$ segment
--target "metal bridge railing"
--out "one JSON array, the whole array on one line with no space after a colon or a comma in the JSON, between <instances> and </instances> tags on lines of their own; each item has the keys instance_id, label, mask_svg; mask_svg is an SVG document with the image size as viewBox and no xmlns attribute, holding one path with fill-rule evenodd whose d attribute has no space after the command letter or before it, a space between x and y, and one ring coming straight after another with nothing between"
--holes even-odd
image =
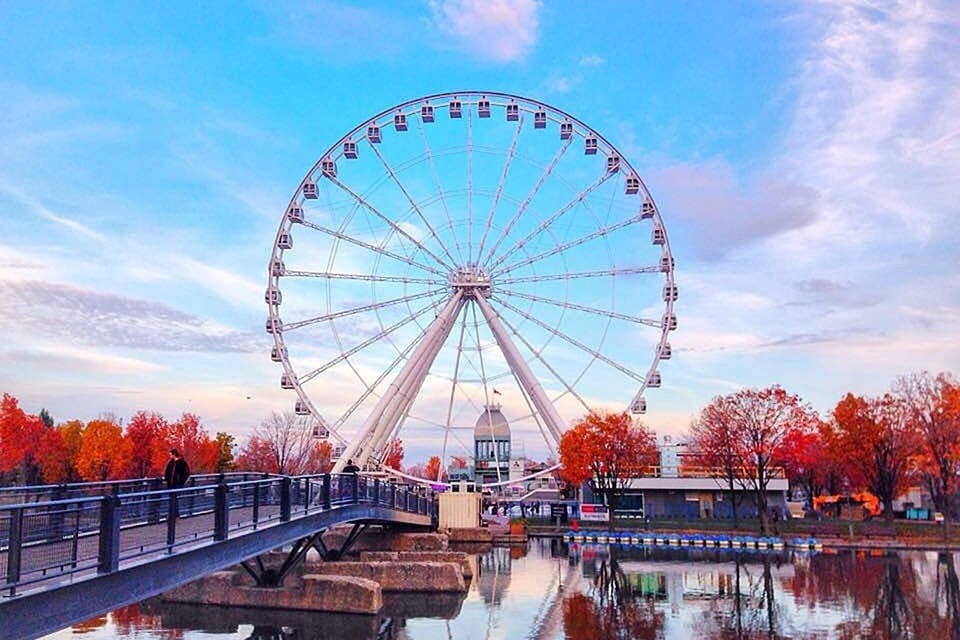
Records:
<instances>
[{"instance_id":1,"label":"metal bridge railing","mask_svg":"<svg viewBox=\"0 0 960 640\"><path fill-rule=\"evenodd\" d=\"M115 572L124 563L168 555L322 511L362 503L436 518L436 502L419 487L409 487L353 474L320 474L294 477L278 476L244 480L222 477L220 482L169 490L120 492L47 501L0 505L0 594L13 597L19 591L43 582L83 574Z\"/></svg>"}]
</instances>

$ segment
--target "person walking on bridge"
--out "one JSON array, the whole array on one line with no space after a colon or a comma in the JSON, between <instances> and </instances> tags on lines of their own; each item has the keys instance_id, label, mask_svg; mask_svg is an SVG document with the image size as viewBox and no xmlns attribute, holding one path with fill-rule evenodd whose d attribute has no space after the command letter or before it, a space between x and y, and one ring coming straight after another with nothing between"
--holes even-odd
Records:
<instances>
[{"instance_id":1,"label":"person walking on bridge","mask_svg":"<svg viewBox=\"0 0 960 640\"><path fill-rule=\"evenodd\" d=\"M182 488L190 477L190 469L185 459L184 459L177 448L170 449L170 459L167 464L164 473L164 479L168 489Z\"/></svg>"}]
</instances>

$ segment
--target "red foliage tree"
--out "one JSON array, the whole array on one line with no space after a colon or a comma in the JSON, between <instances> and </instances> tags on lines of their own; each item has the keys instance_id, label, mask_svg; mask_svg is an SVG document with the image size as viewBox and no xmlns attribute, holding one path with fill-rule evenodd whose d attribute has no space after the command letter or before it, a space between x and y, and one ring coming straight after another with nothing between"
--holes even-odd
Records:
<instances>
[{"instance_id":1,"label":"red foliage tree","mask_svg":"<svg viewBox=\"0 0 960 640\"><path fill-rule=\"evenodd\" d=\"M124 436L131 449L131 456L129 465L125 472L127 478L138 478L157 477L162 476L167 459L168 450L165 438L168 427L166 420L159 414L151 412L139 411L130 420L126 426Z\"/></svg>"},{"instance_id":2,"label":"red foliage tree","mask_svg":"<svg viewBox=\"0 0 960 640\"><path fill-rule=\"evenodd\" d=\"M404 450L402 440L395 439L390 441L385 450L383 458L383 466L394 469L398 471L402 469L402 463L404 456Z\"/></svg>"},{"instance_id":3,"label":"red foliage tree","mask_svg":"<svg viewBox=\"0 0 960 640\"><path fill-rule=\"evenodd\" d=\"M20 408L16 398L5 393L0 401L0 472L20 471L24 482L33 483L37 481L38 469L38 456L43 436L47 429L39 417L27 414Z\"/></svg>"},{"instance_id":4,"label":"red foliage tree","mask_svg":"<svg viewBox=\"0 0 960 640\"><path fill-rule=\"evenodd\" d=\"M907 408L901 400L889 394L870 400L848 393L833 409L834 426L838 445L847 453L846 457L854 482L861 481L884 504L884 515L889 521L893 516L893 501L902 491L906 482L911 459L919 450L919 440L917 431L909 420Z\"/></svg>"},{"instance_id":5,"label":"red foliage tree","mask_svg":"<svg viewBox=\"0 0 960 640\"><path fill-rule=\"evenodd\" d=\"M431 456L427 462L423 470L423 477L428 480L436 482L442 481L445 474L441 468L441 460L439 456Z\"/></svg>"},{"instance_id":6,"label":"red foliage tree","mask_svg":"<svg viewBox=\"0 0 960 640\"><path fill-rule=\"evenodd\" d=\"M93 420L86 425L77 459L77 470L82 480L99 481L122 478L128 466L131 453L130 444L124 440L121 427L110 420Z\"/></svg>"},{"instance_id":7,"label":"red foliage tree","mask_svg":"<svg viewBox=\"0 0 960 640\"><path fill-rule=\"evenodd\" d=\"M219 448L216 442L211 439L209 434L203 426L198 416L190 413L184 413L177 422L169 423L161 432L161 436L158 441L158 445L154 450L153 464L162 471L169 457L169 449L174 448L178 449L189 465L192 474L214 472L219 455Z\"/></svg>"},{"instance_id":8,"label":"red foliage tree","mask_svg":"<svg viewBox=\"0 0 960 640\"><path fill-rule=\"evenodd\" d=\"M236 464L237 469L241 471L252 471L266 473L279 473L279 466L272 445L268 442L254 435L249 438L237 457Z\"/></svg>"},{"instance_id":9,"label":"red foliage tree","mask_svg":"<svg viewBox=\"0 0 960 640\"><path fill-rule=\"evenodd\" d=\"M604 498L613 518L621 495L631 477L639 475L657 460L657 450L653 434L641 424L634 424L626 413L591 413L563 434L560 442L561 476L564 480L576 485L589 481L593 490Z\"/></svg>"}]
</instances>

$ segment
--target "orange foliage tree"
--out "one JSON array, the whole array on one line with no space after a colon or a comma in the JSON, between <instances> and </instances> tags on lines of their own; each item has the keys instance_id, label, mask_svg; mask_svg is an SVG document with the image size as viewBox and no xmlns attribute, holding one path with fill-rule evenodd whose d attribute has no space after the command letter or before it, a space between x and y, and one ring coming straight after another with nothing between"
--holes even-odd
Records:
<instances>
[{"instance_id":1,"label":"orange foliage tree","mask_svg":"<svg viewBox=\"0 0 960 640\"><path fill-rule=\"evenodd\" d=\"M736 446L739 435L738 429L726 407L728 400L723 397L718 397L705 407L691 428L688 440L688 457L721 485L731 509L734 527L738 526L738 508L743 498L743 484L741 468Z\"/></svg>"},{"instance_id":2,"label":"orange foliage tree","mask_svg":"<svg viewBox=\"0 0 960 640\"><path fill-rule=\"evenodd\" d=\"M634 424L627 413L590 413L563 434L560 443L561 477L565 481L578 486L588 481L594 492L603 498L613 518L622 493L631 478L641 474L645 468L656 463L657 450L653 434L641 424Z\"/></svg>"},{"instance_id":3,"label":"orange foliage tree","mask_svg":"<svg viewBox=\"0 0 960 640\"><path fill-rule=\"evenodd\" d=\"M874 399L868 399L848 393L833 409L834 428L839 446L845 451L853 481L862 483L884 504L884 517L889 520L893 518L893 500L903 491L907 479L911 460L919 450L918 433L909 419L906 405L902 400L890 394Z\"/></svg>"},{"instance_id":4,"label":"orange foliage tree","mask_svg":"<svg viewBox=\"0 0 960 640\"><path fill-rule=\"evenodd\" d=\"M424 478L429 480L438 482L442 480L445 475L441 467L441 460L439 456L431 456L424 467Z\"/></svg>"},{"instance_id":5,"label":"orange foliage tree","mask_svg":"<svg viewBox=\"0 0 960 640\"><path fill-rule=\"evenodd\" d=\"M129 464L131 449L129 442L124 440L121 427L110 420L97 419L88 423L84 429L81 445L77 457L77 472L84 481L99 481L122 478Z\"/></svg>"},{"instance_id":6,"label":"orange foliage tree","mask_svg":"<svg viewBox=\"0 0 960 640\"><path fill-rule=\"evenodd\" d=\"M160 436L154 449L154 463L161 473L169 457L169 449L174 448L178 449L189 465L192 474L214 472L219 456L219 448L216 441L212 440L196 414L185 413L175 422L166 424L165 428L161 429Z\"/></svg>"},{"instance_id":7,"label":"orange foliage tree","mask_svg":"<svg viewBox=\"0 0 960 640\"><path fill-rule=\"evenodd\" d=\"M952 518L957 493L960 489L960 384L950 374L942 373L934 377L925 371L899 378L894 385L895 392L906 408L908 418L919 439L919 449L915 458L916 468L938 511L945 515L943 522L946 531Z\"/></svg>"},{"instance_id":8,"label":"orange foliage tree","mask_svg":"<svg viewBox=\"0 0 960 640\"><path fill-rule=\"evenodd\" d=\"M130 419L125 428L124 436L132 450L129 465L124 475L129 478L138 478L157 477L162 475L167 459L167 453L164 439L168 426L166 421L160 414L144 411L139 411Z\"/></svg>"},{"instance_id":9,"label":"orange foliage tree","mask_svg":"<svg viewBox=\"0 0 960 640\"><path fill-rule=\"evenodd\" d=\"M398 471L402 469L402 463L404 456L404 450L402 440L395 439L390 441L385 450L383 457L383 466L394 469Z\"/></svg>"}]
</instances>

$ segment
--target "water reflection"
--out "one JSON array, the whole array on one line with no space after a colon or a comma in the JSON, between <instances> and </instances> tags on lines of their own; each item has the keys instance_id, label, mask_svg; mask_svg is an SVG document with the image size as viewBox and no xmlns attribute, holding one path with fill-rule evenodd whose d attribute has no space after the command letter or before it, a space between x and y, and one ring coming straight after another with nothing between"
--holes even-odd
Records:
<instances>
[{"instance_id":1,"label":"water reflection","mask_svg":"<svg viewBox=\"0 0 960 640\"><path fill-rule=\"evenodd\" d=\"M360 640L478 640L492 638L519 638L553 640L687 639L692 637L722 640L837 638L846 639L960 639L960 588L955 553L940 552L819 554L740 552L686 548L623 548L589 545L567 545L557 540L536 540L527 547L481 549L472 561L474 576L467 595L386 595L382 615L372 616L196 606L153 601L119 610L52 636L48 640L82 636L84 640L140 639L163 640L324 640L342 637Z\"/></svg>"}]
</instances>

